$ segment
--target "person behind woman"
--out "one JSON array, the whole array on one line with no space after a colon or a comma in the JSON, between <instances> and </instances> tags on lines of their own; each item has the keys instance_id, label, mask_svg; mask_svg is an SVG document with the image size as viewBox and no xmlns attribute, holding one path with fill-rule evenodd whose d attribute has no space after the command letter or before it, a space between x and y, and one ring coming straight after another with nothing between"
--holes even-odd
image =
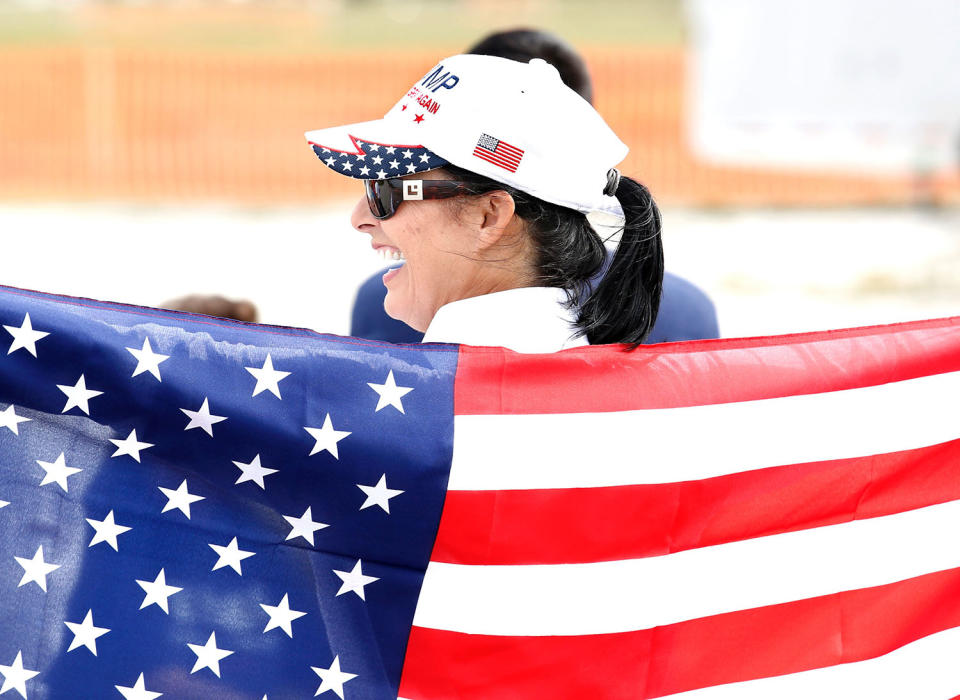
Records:
<instances>
[{"instance_id":1,"label":"person behind woman","mask_svg":"<svg viewBox=\"0 0 960 700\"><path fill-rule=\"evenodd\" d=\"M424 341L458 342L479 345L500 345L523 352L546 352L589 343L640 343L654 325L664 276L659 212L647 188L614 169L628 151L588 102L564 85L554 67L539 59L524 63L483 55L461 55L442 60L380 120L307 132L307 139L322 162L338 173L363 180L366 194L353 211L351 221L383 256L406 262L382 276L387 290L384 307L388 314L425 333ZM608 208L604 195L615 195L626 219L608 271L593 289L588 283L604 263L604 244L587 220L586 213Z\"/></svg>"}]
</instances>

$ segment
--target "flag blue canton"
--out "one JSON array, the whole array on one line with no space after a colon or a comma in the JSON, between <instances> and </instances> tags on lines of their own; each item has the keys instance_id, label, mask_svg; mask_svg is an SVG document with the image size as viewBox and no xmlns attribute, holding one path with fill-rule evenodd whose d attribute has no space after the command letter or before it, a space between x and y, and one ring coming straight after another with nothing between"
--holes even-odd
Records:
<instances>
[{"instance_id":1,"label":"flag blue canton","mask_svg":"<svg viewBox=\"0 0 960 700\"><path fill-rule=\"evenodd\" d=\"M452 391L457 348L387 346L292 329L249 326L211 318L0 289L0 588L0 675L29 698L200 698L396 697L410 625L439 520L452 451Z\"/></svg>"},{"instance_id":2,"label":"flag blue canton","mask_svg":"<svg viewBox=\"0 0 960 700\"><path fill-rule=\"evenodd\" d=\"M329 168L341 174L358 179L385 179L423 172L441 167L448 162L423 146L396 146L372 142L356 141L357 146L362 152L358 154L347 153L328 148L318 144L311 144L316 155Z\"/></svg>"}]
</instances>

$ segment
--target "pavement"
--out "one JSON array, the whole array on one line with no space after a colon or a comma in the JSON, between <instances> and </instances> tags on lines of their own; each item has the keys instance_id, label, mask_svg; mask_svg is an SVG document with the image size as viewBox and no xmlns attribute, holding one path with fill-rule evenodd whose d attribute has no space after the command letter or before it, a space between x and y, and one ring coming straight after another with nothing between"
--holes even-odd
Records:
<instances>
[{"instance_id":1,"label":"pavement","mask_svg":"<svg viewBox=\"0 0 960 700\"><path fill-rule=\"evenodd\" d=\"M352 201L311 208L252 209L235 206L149 206L125 204L0 204L0 284L149 306L190 293L215 293L256 302L262 322L346 334L356 285L383 266L365 236L353 231L348 222ZM715 301L724 337L739 337L861 326L960 314L960 210L878 209L823 210L665 210L663 214L667 269L701 286Z\"/></svg>"}]
</instances>

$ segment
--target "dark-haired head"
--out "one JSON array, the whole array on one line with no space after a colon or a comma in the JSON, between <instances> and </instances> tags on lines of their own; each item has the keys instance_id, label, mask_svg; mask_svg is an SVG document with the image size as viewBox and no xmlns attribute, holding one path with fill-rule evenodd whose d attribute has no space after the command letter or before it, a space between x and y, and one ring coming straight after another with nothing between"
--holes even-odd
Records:
<instances>
[{"instance_id":1,"label":"dark-haired head","mask_svg":"<svg viewBox=\"0 0 960 700\"><path fill-rule=\"evenodd\" d=\"M562 288L567 292L568 304L577 308L577 334L585 336L591 344L625 343L634 346L642 342L653 327L660 301L663 273L663 259L660 212L648 189L631 178L621 176L615 194L625 215L616 250L602 279L595 285L590 284L604 264L606 253L604 243L583 213L539 199L527 193L451 164L443 168L451 177L469 184L473 195L503 190L513 198L515 214L523 223L534 252L535 285Z\"/></svg>"},{"instance_id":2,"label":"dark-haired head","mask_svg":"<svg viewBox=\"0 0 960 700\"><path fill-rule=\"evenodd\" d=\"M541 30L525 29L514 29L490 34L466 51L466 53L500 57L525 63L536 58L542 59L556 67L564 83L592 104L593 100L593 91L592 82L584 60L570 45L558 36Z\"/></svg>"},{"instance_id":3,"label":"dark-haired head","mask_svg":"<svg viewBox=\"0 0 960 700\"><path fill-rule=\"evenodd\" d=\"M434 66L381 120L312 131L306 137L325 165L344 175L365 180L365 197L354 207L353 227L370 235L375 250L407 264L384 275L386 313L420 330L429 329L441 309L456 302L526 287L563 289L575 332L595 344L641 342L652 327L659 303L663 267L659 213L647 189L629 178L609 177L628 150L593 107L564 84L556 67L541 59L525 62L477 54L447 57ZM583 213L610 209L609 195L615 195L626 220L602 281L591 285L607 258L604 244ZM571 133L576 136L576 158L571 168Z\"/></svg>"}]
</instances>

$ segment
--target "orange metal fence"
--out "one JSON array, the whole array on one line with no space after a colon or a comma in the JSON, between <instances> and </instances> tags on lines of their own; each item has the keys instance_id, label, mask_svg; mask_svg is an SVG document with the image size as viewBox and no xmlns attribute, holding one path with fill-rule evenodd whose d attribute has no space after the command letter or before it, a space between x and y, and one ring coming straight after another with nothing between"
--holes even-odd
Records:
<instances>
[{"instance_id":1,"label":"orange metal fence","mask_svg":"<svg viewBox=\"0 0 960 700\"><path fill-rule=\"evenodd\" d=\"M223 199L262 203L316 201L356 194L356 185L321 168L301 138L303 130L379 116L434 62L438 50L395 52L384 58L350 54L267 56L70 47L3 49L0 53L0 199ZM905 178L804 174L712 167L696 161L683 139L684 50L670 49L587 49L585 53L596 81L597 107L632 150L623 170L647 182L662 203L698 205L830 205L910 202L917 197L916 184ZM939 201L960 202L960 181L954 176L926 182L924 196Z\"/></svg>"}]
</instances>

